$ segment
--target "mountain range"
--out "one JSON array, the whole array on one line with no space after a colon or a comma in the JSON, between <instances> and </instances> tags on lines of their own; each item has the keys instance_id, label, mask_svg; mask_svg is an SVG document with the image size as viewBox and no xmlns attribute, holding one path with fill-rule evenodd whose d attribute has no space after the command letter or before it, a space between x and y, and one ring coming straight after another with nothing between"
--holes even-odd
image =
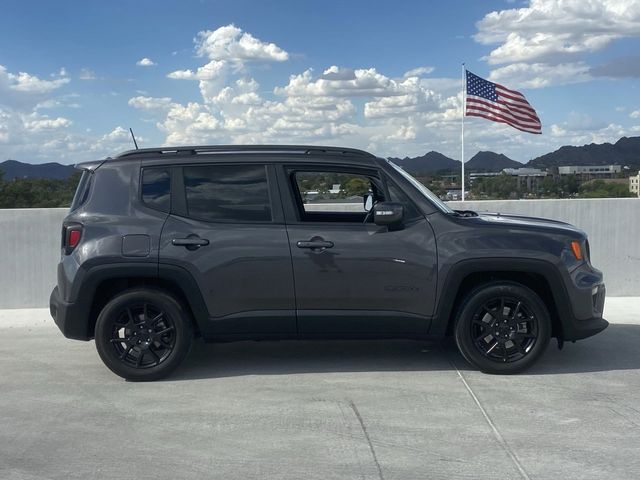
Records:
<instances>
[{"instance_id":1,"label":"mountain range","mask_svg":"<svg viewBox=\"0 0 640 480\"><path fill-rule=\"evenodd\" d=\"M493 171L500 171L505 168L517 168L521 167L540 168L546 168L564 165L575 165L579 166L592 165L616 165L629 166L633 170L640 169L640 137L623 137L614 143L591 144L580 146L564 146L552 152L535 158L524 164L511 159L504 155L492 152L484 151L479 152L466 162L465 166L466 172ZM422 156L399 158L391 158L389 159L412 173L431 173L448 170L455 171L460 170L460 162L445 156L437 152L433 151Z\"/></svg>"},{"instance_id":2,"label":"mountain range","mask_svg":"<svg viewBox=\"0 0 640 480\"><path fill-rule=\"evenodd\" d=\"M563 165L618 165L629 166L633 170L640 169L640 137L623 137L614 143L592 144L581 146L564 146L552 152L535 158L524 164L511 159L504 155L488 151L480 151L465 163L466 172L491 171L495 172L507 168L529 167L534 168L546 168ZM7 160L0 163L0 170L3 174L4 180L11 180L17 178L39 178L62 179L67 178L73 174L74 170L73 166L56 163L35 164L25 163L14 160ZM421 156L389 159L412 173L432 173L440 171L458 171L460 167L460 162L435 151L431 151Z\"/></svg>"},{"instance_id":3,"label":"mountain range","mask_svg":"<svg viewBox=\"0 0 640 480\"><path fill-rule=\"evenodd\" d=\"M65 179L71 176L75 170L74 166L70 165L63 165L55 162L40 164L35 164L25 163L14 160L7 160L0 163L0 170L3 174L3 180L12 180L18 178L37 178L60 179Z\"/></svg>"}]
</instances>

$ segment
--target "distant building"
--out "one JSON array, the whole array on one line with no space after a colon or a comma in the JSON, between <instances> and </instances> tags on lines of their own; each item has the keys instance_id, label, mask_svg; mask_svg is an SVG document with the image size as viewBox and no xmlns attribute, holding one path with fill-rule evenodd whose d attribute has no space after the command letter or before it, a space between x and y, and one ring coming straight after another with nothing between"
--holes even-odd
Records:
<instances>
[{"instance_id":1,"label":"distant building","mask_svg":"<svg viewBox=\"0 0 640 480\"><path fill-rule=\"evenodd\" d=\"M599 178L616 178L621 172L623 168L619 165L601 165L597 166L558 166L558 175L574 175L581 178L583 180L587 180Z\"/></svg>"},{"instance_id":2,"label":"distant building","mask_svg":"<svg viewBox=\"0 0 640 480\"><path fill-rule=\"evenodd\" d=\"M507 175L517 177L518 183L518 187L526 187L527 191L537 187L539 181L548 175L546 171L534 168L520 167L522 168L506 168L499 172L483 172L471 173L469 176L471 185L477 178L485 178L496 177L502 175Z\"/></svg>"},{"instance_id":3,"label":"distant building","mask_svg":"<svg viewBox=\"0 0 640 480\"><path fill-rule=\"evenodd\" d=\"M517 177L518 187L525 187L529 192L537 188L541 180L542 180L549 174L545 171L540 169L523 167L521 168L507 168L502 171L508 175Z\"/></svg>"},{"instance_id":4,"label":"distant building","mask_svg":"<svg viewBox=\"0 0 640 480\"><path fill-rule=\"evenodd\" d=\"M476 179L479 178L493 177L498 176L502 174L502 172L476 172L474 173L470 173L469 176L470 184L473 184Z\"/></svg>"},{"instance_id":5,"label":"distant building","mask_svg":"<svg viewBox=\"0 0 640 480\"><path fill-rule=\"evenodd\" d=\"M640 171L637 175L629 177L629 191L639 197L640 197Z\"/></svg>"}]
</instances>

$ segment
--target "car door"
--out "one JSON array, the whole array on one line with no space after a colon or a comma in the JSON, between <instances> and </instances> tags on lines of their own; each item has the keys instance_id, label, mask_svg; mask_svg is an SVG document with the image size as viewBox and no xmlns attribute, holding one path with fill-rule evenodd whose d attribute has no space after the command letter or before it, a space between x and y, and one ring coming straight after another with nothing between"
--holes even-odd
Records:
<instances>
[{"instance_id":1,"label":"car door","mask_svg":"<svg viewBox=\"0 0 640 480\"><path fill-rule=\"evenodd\" d=\"M163 228L160 249L160 264L178 265L189 271L196 282L206 304L209 315L205 335L210 336L245 334L261 336L276 335L296 335L296 325L292 270L287 234L284 226L282 210L272 166L252 163L200 163L172 168L172 199L171 212Z\"/></svg>"},{"instance_id":2,"label":"car door","mask_svg":"<svg viewBox=\"0 0 640 480\"><path fill-rule=\"evenodd\" d=\"M334 334L423 334L427 332L434 305L436 282L436 251L433 231L425 218L402 192L376 169L301 164L278 166L278 172L291 250L295 284L298 330L301 335ZM365 219L363 196L371 193L379 201L389 200L400 201L405 205L405 220L400 228L380 227Z\"/></svg>"}]
</instances>

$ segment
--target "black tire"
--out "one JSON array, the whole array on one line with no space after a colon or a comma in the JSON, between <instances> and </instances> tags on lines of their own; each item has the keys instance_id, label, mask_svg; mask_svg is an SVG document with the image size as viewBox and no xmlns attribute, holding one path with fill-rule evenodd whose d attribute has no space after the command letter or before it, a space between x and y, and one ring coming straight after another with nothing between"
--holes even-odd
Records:
<instances>
[{"instance_id":1,"label":"black tire","mask_svg":"<svg viewBox=\"0 0 640 480\"><path fill-rule=\"evenodd\" d=\"M455 339L460 352L467 361L485 373L498 374L512 374L522 372L536 362L547 348L551 333L551 320L548 310L540 297L530 289L520 284L512 282L493 282L481 286L469 293L464 299L456 317L455 330Z\"/></svg>"},{"instance_id":2,"label":"black tire","mask_svg":"<svg viewBox=\"0 0 640 480\"><path fill-rule=\"evenodd\" d=\"M95 335L96 348L104 364L117 375L132 381L151 381L166 377L182 362L189 352L193 338L192 324L187 310L170 294L162 290L150 288L136 288L122 292L110 300L101 311L96 322Z\"/></svg>"}]
</instances>

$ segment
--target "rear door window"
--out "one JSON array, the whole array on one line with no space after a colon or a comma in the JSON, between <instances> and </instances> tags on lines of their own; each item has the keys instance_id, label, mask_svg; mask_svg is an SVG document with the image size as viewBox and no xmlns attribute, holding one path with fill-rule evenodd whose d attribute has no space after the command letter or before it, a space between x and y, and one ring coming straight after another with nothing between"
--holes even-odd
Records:
<instances>
[{"instance_id":1,"label":"rear door window","mask_svg":"<svg viewBox=\"0 0 640 480\"><path fill-rule=\"evenodd\" d=\"M169 212L170 208L170 190L171 178L168 168L164 167L154 167L150 168L144 168L142 178L142 200L148 207L165 212Z\"/></svg>"},{"instance_id":2,"label":"rear door window","mask_svg":"<svg viewBox=\"0 0 640 480\"><path fill-rule=\"evenodd\" d=\"M228 222L272 222L272 210L266 169L265 165L200 165L198 166L187 166L183 168L187 212L189 217L196 219L215 222L219 221Z\"/></svg>"}]
</instances>

